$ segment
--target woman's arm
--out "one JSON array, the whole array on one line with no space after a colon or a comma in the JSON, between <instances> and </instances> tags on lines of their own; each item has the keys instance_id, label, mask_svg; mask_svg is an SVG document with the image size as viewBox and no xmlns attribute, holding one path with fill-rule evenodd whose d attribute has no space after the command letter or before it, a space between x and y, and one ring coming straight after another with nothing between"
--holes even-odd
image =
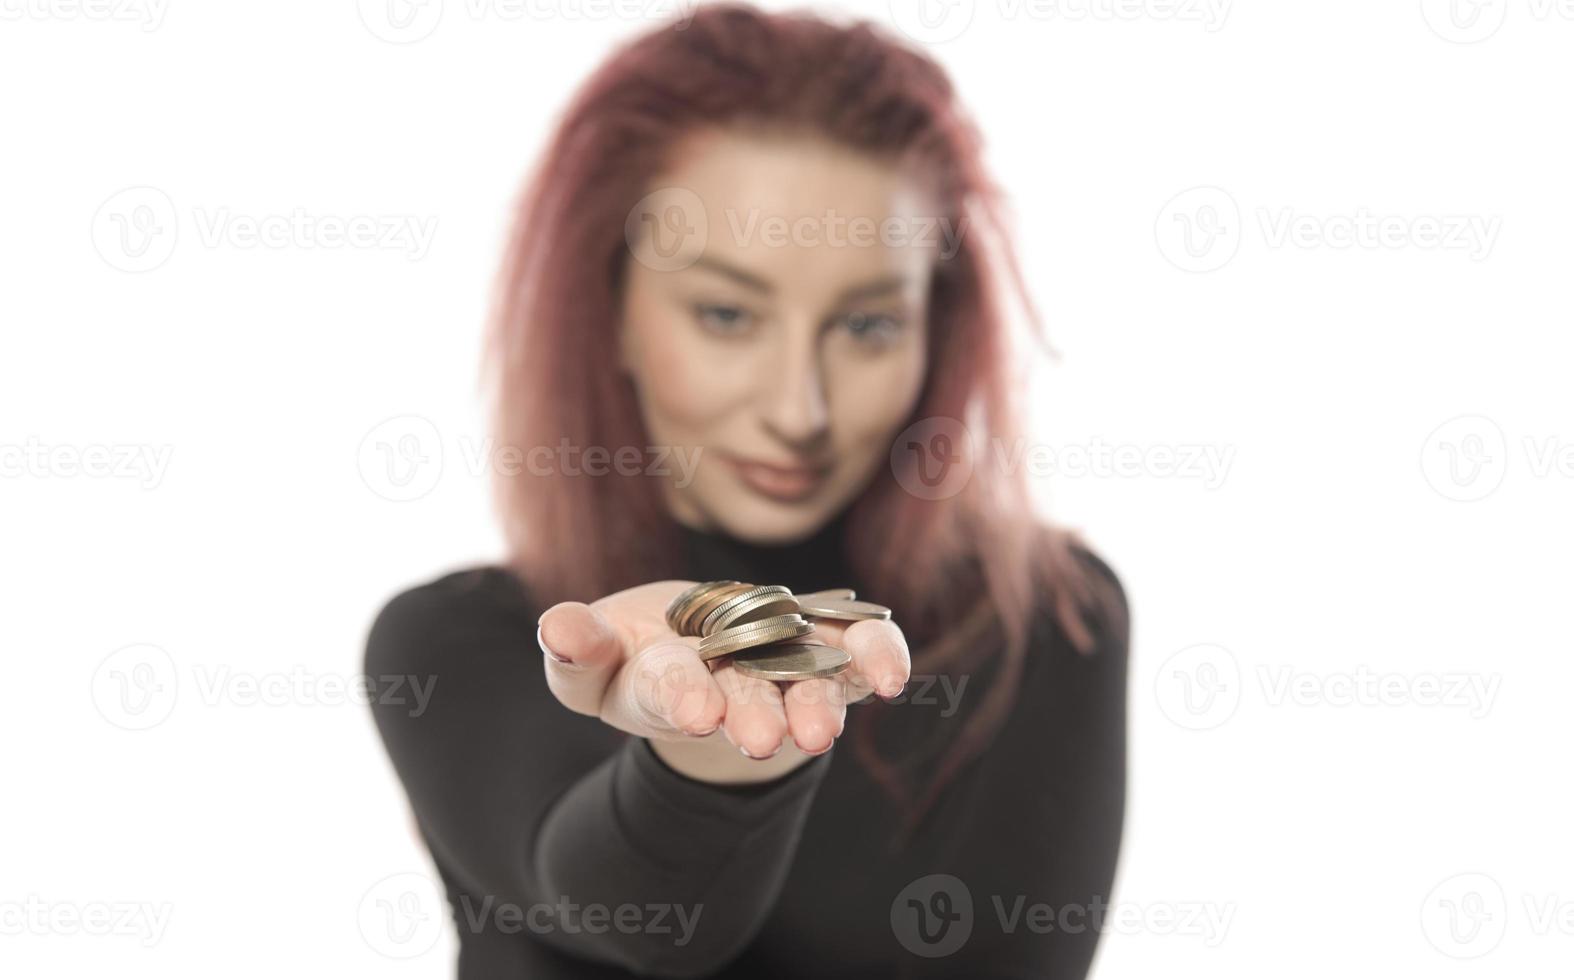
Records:
<instances>
[{"instance_id":1,"label":"woman's arm","mask_svg":"<svg viewBox=\"0 0 1574 980\"><path fill-rule=\"evenodd\" d=\"M705 784L675 771L654 754L649 743L562 707L545 684L535 632L538 613L506 571L489 569L453 574L395 597L380 613L367 640L366 672L374 678L406 676L432 686L426 706L375 702L374 717L433 856L466 907L455 908L458 929L523 928L532 937L580 958L663 976L701 976L720 968L752 940L768 915L792 861L808 808L829 763L830 752L773 781L735 785ZM561 921L560 908L602 908L610 927L589 932L576 921Z\"/></svg>"},{"instance_id":2,"label":"woman's arm","mask_svg":"<svg viewBox=\"0 0 1574 980\"><path fill-rule=\"evenodd\" d=\"M1127 721L1130 612L1124 589L1115 572L1097 555L1080 547L1076 555L1101 598L1091 622L1095 645L1089 653L1076 652L1046 610L1036 630L1020 706L1000 741L1000 750L985 758L987 783L1014 779L1012 815L1002 822L997 814L979 814L969 831L982 837L1013 840L1005 861L991 861L974 897L990 951L979 972L996 977L1085 977L1103 932L1115 927L1113 888L1124 823L1127 769ZM1023 828L1013 836L1007 826L1014 821Z\"/></svg>"}]
</instances>

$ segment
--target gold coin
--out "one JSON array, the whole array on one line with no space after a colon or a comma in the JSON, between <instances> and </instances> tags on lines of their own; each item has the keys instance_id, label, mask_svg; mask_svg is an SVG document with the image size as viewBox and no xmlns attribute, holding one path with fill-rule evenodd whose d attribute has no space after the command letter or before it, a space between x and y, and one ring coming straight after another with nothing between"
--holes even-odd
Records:
<instances>
[{"instance_id":1,"label":"gold coin","mask_svg":"<svg viewBox=\"0 0 1574 980\"><path fill-rule=\"evenodd\" d=\"M835 675L846 670L851 662L851 656L841 649L823 644L801 643L782 643L750 650L745 654L734 657L733 665L740 674L772 681L796 681Z\"/></svg>"},{"instance_id":2,"label":"gold coin","mask_svg":"<svg viewBox=\"0 0 1574 980\"><path fill-rule=\"evenodd\" d=\"M753 586L737 582L724 582L698 596L690 606L682 621L683 628L679 632L683 635L701 636L701 623L717 606L731 598L752 590Z\"/></svg>"},{"instance_id":3,"label":"gold coin","mask_svg":"<svg viewBox=\"0 0 1574 980\"><path fill-rule=\"evenodd\" d=\"M676 631L681 632L678 625L688 606L705 592L718 586L726 584L738 584L724 581L697 582L681 592L668 605L665 612L665 617L668 625Z\"/></svg>"},{"instance_id":4,"label":"gold coin","mask_svg":"<svg viewBox=\"0 0 1574 980\"><path fill-rule=\"evenodd\" d=\"M790 591L781 586L759 586L730 596L713 608L700 622L699 631L702 636L715 632L718 624L725 616L741 607L746 603L765 596L782 596L791 597Z\"/></svg>"},{"instance_id":5,"label":"gold coin","mask_svg":"<svg viewBox=\"0 0 1574 980\"><path fill-rule=\"evenodd\" d=\"M798 596L799 604L803 615L807 617L847 621L879 619L891 619L891 612L889 608L873 603L847 599Z\"/></svg>"},{"instance_id":6,"label":"gold coin","mask_svg":"<svg viewBox=\"0 0 1574 980\"><path fill-rule=\"evenodd\" d=\"M767 644L797 639L813 632L813 626L795 613L757 622L713 634L701 641L697 652L703 660L709 660L750 648Z\"/></svg>"}]
</instances>

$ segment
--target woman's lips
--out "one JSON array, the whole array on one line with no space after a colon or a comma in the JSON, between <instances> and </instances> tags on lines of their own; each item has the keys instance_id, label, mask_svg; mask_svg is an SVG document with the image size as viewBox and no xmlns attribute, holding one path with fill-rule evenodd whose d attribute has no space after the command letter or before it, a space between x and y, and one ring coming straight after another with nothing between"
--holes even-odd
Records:
<instances>
[{"instance_id":1,"label":"woman's lips","mask_svg":"<svg viewBox=\"0 0 1574 980\"><path fill-rule=\"evenodd\" d=\"M821 486L830 466L814 467L797 466L783 467L724 454L723 458L733 469L743 483L761 495L784 502L800 501L812 495Z\"/></svg>"}]
</instances>

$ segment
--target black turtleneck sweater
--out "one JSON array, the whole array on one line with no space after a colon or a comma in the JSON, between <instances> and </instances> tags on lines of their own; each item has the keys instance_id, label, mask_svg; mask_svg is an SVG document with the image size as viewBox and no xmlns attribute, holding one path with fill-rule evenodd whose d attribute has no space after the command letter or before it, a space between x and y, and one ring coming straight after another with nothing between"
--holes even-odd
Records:
<instances>
[{"instance_id":1,"label":"black turtleneck sweater","mask_svg":"<svg viewBox=\"0 0 1574 980\"><path fill-rule=\"evenodd\" d=\"M1084 977L1089 967L1113 879L1123 820L1127 652L1124 596L1105 621L1095 653L1079 655L1043 609L1037 618L1015 707L989 749L952 779L905 846L892 854L886 846L903 815L847 745L857 712L881 710L881 748L948 745L990 682L986 672L913 678L894 704L851 704L847 729L830 751L773 782L733 787L702 783L667 768L645 741L560 706L546 685L535 630L542 610L508 570L482 567L448 574L398 595L381 611L369 635L365 669L370 678L411 677L433 685L424 711L393 697L373 702L374 717L442 880L458 932L460 978L629 977ZM798 592L846 585L861 590L842 553L835 522L799 545L772 548L685 529L688 577L785 585ZM1120 587L1110 569L1089 552L1079 553L1089 573Z\"/></svg>"}]
</instances>

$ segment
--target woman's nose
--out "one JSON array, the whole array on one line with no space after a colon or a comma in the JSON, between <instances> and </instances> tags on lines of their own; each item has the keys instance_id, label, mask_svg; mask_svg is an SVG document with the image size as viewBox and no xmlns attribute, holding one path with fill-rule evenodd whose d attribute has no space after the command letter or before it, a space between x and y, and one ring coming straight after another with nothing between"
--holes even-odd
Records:
<instances>
[{"instance_id":1,"label":"woman's nose","mask_svg":"<svg viewBox=\"0 0 1574 980\"><path fill-rule=\"evenodd\" d=\"M765 419L766 427L796 451L807 451L827 431L829 423L828 406L817 338L800 334L787 343L777 357L767 364Z\"/></svg>"}]
</instances>

